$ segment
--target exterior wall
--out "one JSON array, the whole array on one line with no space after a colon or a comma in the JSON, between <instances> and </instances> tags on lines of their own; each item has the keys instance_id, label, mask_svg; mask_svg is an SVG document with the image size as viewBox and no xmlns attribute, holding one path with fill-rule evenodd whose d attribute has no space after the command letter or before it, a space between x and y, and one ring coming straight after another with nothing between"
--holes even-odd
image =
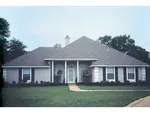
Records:
<instances>
[{"instance_id":1,"label":"exterior wall","mask_svg":"<svg viewBox=\"0 0 150 113\"><path fill-rule=\"evenodd\" d=\"M65 78L65 62L54 62L54 76L57 75L58 70L62 70L61 83L63 83Z\"/></svg>"},{"instance_id":2,"label":"exterior wall","mask_svg":"<svg viewBox=\"0 0 150 113\"><path fill-rule=\"evenodd\" d=\"M8 83L12 83L14 80L17 84L19 80L19 69L13 69L15 68L11 69L7 69L7 73L6 80Z\"/></svg>"},{"instance_id":3,"label":"exterior wall","mask_svg":"<svg viewBox=\"0 0 150 113\"><path fill-rule=\"evenodd\" d=\"M100 82L103 81L103 68L101 66L99 69L99 75L100 77L99 78Z\"/></svg>"},{"instance_id":4,"label":"exterior wall","mask_svg":"<svg viewBox=\"0 0 150 113\"><path fill-rule=\"evenodd\" d=\"M123 68L119 67L118 70L118 81L122 82L123 83L124 83L124 79Z\"/></svg>"},{"instance_id":5,"label":"exterior wall","mask_svg":"<svg viewBox=\"0 0 150 113\"><path fill-rule=\"evenodd\" d=\"M101 67L95 67L93 68L92 69L92 82L99 82L103 81L103 68Z\"/></svg>"},{"instance_id":6,"label":"exterior wall","mask_svg":"<svg viewBox=\"0 0 150 113\"><path fill-rule=\"evenodd\" d=\"M142 75L142 67L138 68L138 80L144 81ZM146 67L145 70L146 72Z\"/></svg>"},{"instance_id":7,"label":"exterior wall","mask_svg":"<svg viewBox=\"0 0 150 113\"><path fill-rule=\"evenodd\" d=\"M38 81L36 82L40 83L40 81L46 82L50 82L50 72L49 68L35 68L35 77L34 82Z\"/></svg>"}]
</instances>

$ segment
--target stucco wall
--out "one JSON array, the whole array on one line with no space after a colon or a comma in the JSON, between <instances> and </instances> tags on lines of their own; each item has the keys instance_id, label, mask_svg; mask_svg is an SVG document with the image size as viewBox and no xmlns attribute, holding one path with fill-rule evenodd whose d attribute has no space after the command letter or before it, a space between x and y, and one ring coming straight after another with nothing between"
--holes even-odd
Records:
<instances>
[{"instance_id":1,"label":"stucco wall","mask_svg":"<svg viewBox=\"0 0 150 113\"><path fill-rule=\"evenodd\" d=\"M102 67L97 67L95 68L96 67L92 68L92 82L100 82L103 81L103 68ZM94 71L97 70L97 72ZM98 70L97 69L98 69Z\"/></svg>"},{"instance_id":2,"label":"stucco wall","mask_svg":"<svg viewBox=\"0 0 150 113\"><path fill-rule=\"evenodd\" d=\"M123 68L119 67L118 70L118 81L122 82L123 84L124 82L124 77Z\"/></svg>"},{"instance_id":3,"label":"stucco wall","mask_svg":"<svg viewBox=\"0 0 150 113\"><path fill-rule=\"evenodd\" d=\"M138 80L139 80L143 81L142 76L142 67L140 68L138 68Z\"/></svg>"},{"instance_id":4,"label":"stucco wall","mask_svg":"<svg viewBox=\"0 0 150 113\"><path fill-rule=\"evenodd\" d=\"M99 80L100 82L103 81L103 68L101 67L99 67Z\"/></svg>"},{"instance_id":5,"label":"stucco wall","mask_svg":"<svg viewBox=\"0 0 150 113\"><path fill-rule=\"evenodd\" d=\"M34 79L35 83L37 80L39 84L41 82L39 81L50 82L50 72L49 68L35 68L35 81Z\"/></svg>"},{"instance_id":6,"label":"stucco wall","mask_svg":"<svg viewBox=\"0 0 150 113\"><path fill-rule=\"evenodd\" d=\"M17 84L18 83L19 77L19 69L13 69L15 68L11 69L7 69L7 73L6 80L8 83L12 83L14 80Z\"/></svg>"}]
</instances>

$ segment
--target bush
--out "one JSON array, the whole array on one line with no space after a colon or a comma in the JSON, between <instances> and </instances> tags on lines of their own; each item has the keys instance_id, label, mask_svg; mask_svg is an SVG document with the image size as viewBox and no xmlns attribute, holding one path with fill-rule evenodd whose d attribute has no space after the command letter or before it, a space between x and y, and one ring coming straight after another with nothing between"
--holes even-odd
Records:
<instances>
[{"instance_id":1,"label":"bush","mask_svg":"<svg viewBox=\"0 0 150 113\"><path fill-rule=\"evenodd\" d=\"M17 83L19 84L24 84L26 83L22 80Z\"/></svg>"},{"instance_id":2,"label":"bush","mask_svg":"<svg viewBox=\"0 0 150 113\"><path fill-rule=\"evenodd\" d=\"M43 81L40 81L40 84L43 84Z\"/></svg>"},{"instance_id":3,"label":"bush","mask_svg":"<svg viewBox=\"0 0 150 113\"><path fill-rule=\"evenodd\" d=\"M36 84L38 84L38 81L36 81Z\"/></svg>"},{"instance_id":4,"label":"bush","mask_svg":"<svg viewBox=\"0 0 150 113\"><path fill-rule=\"evenodd\" d=\"M16 84L15 80L14 82L13 80L12 84Z\"/></svg>"},{"instance_id":5,"label":"bush","mask_svg":"<svg viewBox=\"0 0 150 113\"><path fill-rule=\"evenodd\" d=\"M48 84L50 84L50 82L45 82Z\"/></svg>"},{"instance_id":6,"label":"bush","mask_svg":"<svg viewBox=\"0 0 150 113\"><path fill-rule=\"evenodd\" d=\"M5 81L4 80L4 85L9 85L9 83Z\"/></svg>"}]
</instances>

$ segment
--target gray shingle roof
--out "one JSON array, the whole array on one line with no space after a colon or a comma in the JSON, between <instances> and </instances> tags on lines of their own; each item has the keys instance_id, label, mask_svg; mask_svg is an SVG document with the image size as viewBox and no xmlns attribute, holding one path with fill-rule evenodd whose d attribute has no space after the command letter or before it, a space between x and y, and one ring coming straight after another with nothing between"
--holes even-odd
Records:
<instances>
[{"instance_id":1,"label":"gray shingle roof","mask_svg":"<svg viewBox=\"0 0 150 113\"><path fill-rule=\"evenodd\" d=\"M99 59L92 65L149 65L145 63L132 57L127 55L112 48L110 48L84 36L63 48L45 47L40 47L17 58L3 65L6 66L45 66L47 65L45 61L44 60L45 58L68 59L66 58L73 59Z\"/></svg>"}]
</instances>

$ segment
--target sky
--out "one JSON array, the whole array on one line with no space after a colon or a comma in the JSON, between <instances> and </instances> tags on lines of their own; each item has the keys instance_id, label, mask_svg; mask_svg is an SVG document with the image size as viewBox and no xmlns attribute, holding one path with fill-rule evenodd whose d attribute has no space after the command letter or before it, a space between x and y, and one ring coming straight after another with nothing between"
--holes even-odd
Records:
<instances>
[{"instance_id":1,"label":"sky","mask_svg":"<svg viewBox=\"0 0 150 113\"><path fill-rule=\"evenodd\" d=\"M126 34L131 36L131 38L135 40L135 44L140 46L144 48L148 51L150 51L150 7L140 6L142 7L134 6L128 6L124 7L120 6L82 6L34 6L19 6L21 7L11 6L6 7L4 6L0 6L0 17L4 18L9 22L11 35L10 40L13 36L18 39L24 43L28 48L25 50L30 51L39 47L53 47L55 43L60 43L64 47L64 39L67 34L70 37L72 42L78 39L83 36L86 36L94 40L98 39L100 36L109 35L113 37L118 35L122 35Z\"/></svg>"}]
</instances>

